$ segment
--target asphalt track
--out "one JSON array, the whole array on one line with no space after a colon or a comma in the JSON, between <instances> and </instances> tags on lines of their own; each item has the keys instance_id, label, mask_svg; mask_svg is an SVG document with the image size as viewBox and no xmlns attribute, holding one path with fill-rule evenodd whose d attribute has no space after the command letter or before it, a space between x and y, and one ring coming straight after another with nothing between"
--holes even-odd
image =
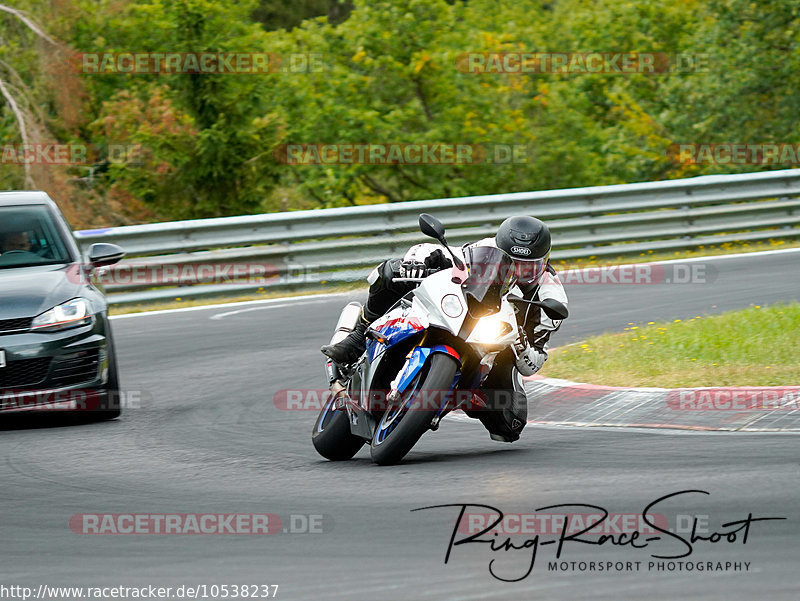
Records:
<instances>
[{"instance_id":1,"label":"asphalt track","mask_svg":"<svg viewBox=\"0 0 800 601\"><path fill-rule=\"evenodd\" d=\"M38 422L8 422L0 436L2 508L0 515L0 585L119 585L278 584L280 600L534 599L798 599L800 551L800 439L794 435L529 427L514 445L493 442L478 423L445 419L439 432L427 434L402 464L387 469L373 465L363 449L352 462L331 464L317 456L309 440L314 413L278 410L271 401L276 390L324 386L319 346L327 340L345 296L125 317L114 321L124 389L143 393L143 403L112 423L37 428ZM489 562L500 577L517 578L526 572L530 552L491 552L486 544L458 545L445 566L444 557L459 508L410 510L429 505L474 503L522 514L552 504L585 503L635 515L659 497L690 488L710 492L684 494L657 506L672 522L676 515L707 515L711 532L748 515L789 519L752 523L747 542L697 543L686 561L750 563L746 571L649 570L650 554L679 555L686 546L666 535L645 549L566 543L560 561L641 561L639 571L548 570L556 545L541 546L533 573L516 583L501 582L489 574ZM569 285L571 317L554 340L556 344L650 320L683 318L742 307L800 300L800 251L702 262L713 276L704 283L635 285ZM324 515L322 534L280 533L271 536L203 535L80 535L69 530L70 516L87 513L276 513L288 524L290 514Z\"/></svg>"}]
</instances>

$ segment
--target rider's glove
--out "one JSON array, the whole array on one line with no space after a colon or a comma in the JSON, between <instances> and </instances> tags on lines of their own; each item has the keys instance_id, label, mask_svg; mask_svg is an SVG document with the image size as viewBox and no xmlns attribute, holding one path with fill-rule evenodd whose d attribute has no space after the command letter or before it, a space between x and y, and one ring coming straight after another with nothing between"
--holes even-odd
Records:
<instances>
[{"instance_id":1,"label":"rider's glove","mask_svg":"<svg viewBox=\"0 0 800 601\"><path fill-rule=\"evenodd\" d=\"M529 376L533 375L540 370L547 358L547 353L538 351L529 344L527 338L521 327L519 336L513 347L516 360L515 361L516 366L521 375L525 376Z\"/></svg>"},{"instance_id":2,"label":"rider's glove","mask_svg":"<svg viewBox=\"0 0 800 601\"><path fill-rule=\"evenodd\" d=\"M447 257L446 257L441 249L437 249L424 259L425 266L428 268L428 275L436 272L453 266L453 262Z\"/></svg>"},{"instance_id":3,"label":"rider's glove","mask_svg":"<svg viewBox=\"0 0 800 601\"><path fill-rule=\"evenodd\" d=\"M427 271L425 263L414 261L403 261L400 266L399 271L399 277L404 278L421 278L426 277Z\"/></svg>"}]
</instances>

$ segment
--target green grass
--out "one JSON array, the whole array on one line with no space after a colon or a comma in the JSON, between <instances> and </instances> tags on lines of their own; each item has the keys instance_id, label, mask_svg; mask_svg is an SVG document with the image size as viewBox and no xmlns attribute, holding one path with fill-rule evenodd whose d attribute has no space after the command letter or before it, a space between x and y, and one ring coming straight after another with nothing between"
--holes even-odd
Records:
<instances>
[{"instance_id":1,"label":"green grass","mask_svg":"<svg viewBox=\"0 0 800 601\"><path fill-rule=\"evenodd\" d=\"M628 325L624 332L595 336L583 342L554 349L540 375L611 386L664 387L735 386L769 386L800 385L800 303L765 308L758 306L714 316L696 316L688 320Z\"/></svg>"}]
</instances>

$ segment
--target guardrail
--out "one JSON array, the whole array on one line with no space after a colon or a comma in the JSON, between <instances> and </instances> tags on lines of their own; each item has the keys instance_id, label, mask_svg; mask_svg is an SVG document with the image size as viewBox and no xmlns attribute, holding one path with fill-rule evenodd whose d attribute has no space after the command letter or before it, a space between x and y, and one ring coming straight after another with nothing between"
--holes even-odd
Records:
<instances>
[{"instance_id":1,"label":"guardrail","mask_svg":"<svg viewBox=\"0 0 800 601\"><path fill-rule=\"evenodd\" d=\"M433 200L140 225L77 232L78 243L85 249L94 242L112 242L125 248L129 258L101 275L113 304L122 305L172 299L238 295L269 290L300 290L358 280L385 257L402 255L409 246L424 239L417 229L418 214L427 211L442 220L448 229L448 240L457 244L493 235L498 223L511 214L530 214L547 221L553 236L554 260L684 249L720 243L800 237L800 169L743 174L706 176L678 180Z\"/></svg>"}]
</instances>

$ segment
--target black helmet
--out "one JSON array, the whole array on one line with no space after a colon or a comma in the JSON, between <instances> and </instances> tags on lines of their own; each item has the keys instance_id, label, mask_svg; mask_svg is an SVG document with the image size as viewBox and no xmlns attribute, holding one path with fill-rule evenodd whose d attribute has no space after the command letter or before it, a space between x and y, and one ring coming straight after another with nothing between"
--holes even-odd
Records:
<instances>
[{"instance_id":1,"label":"black helmet","mask_svg":"<svg viewBox=\"0 0 800 601\"><path fill-rule=\"evenodd\" d=\"M529 285L538 282L546 267L551 249L551 236L548 228L541 220L528 216L515 216L508 218L502 222L498 229L495 239L496 246L504 251L514 262L517 281L523 285Z\"/></svg>"}]
</instances>

